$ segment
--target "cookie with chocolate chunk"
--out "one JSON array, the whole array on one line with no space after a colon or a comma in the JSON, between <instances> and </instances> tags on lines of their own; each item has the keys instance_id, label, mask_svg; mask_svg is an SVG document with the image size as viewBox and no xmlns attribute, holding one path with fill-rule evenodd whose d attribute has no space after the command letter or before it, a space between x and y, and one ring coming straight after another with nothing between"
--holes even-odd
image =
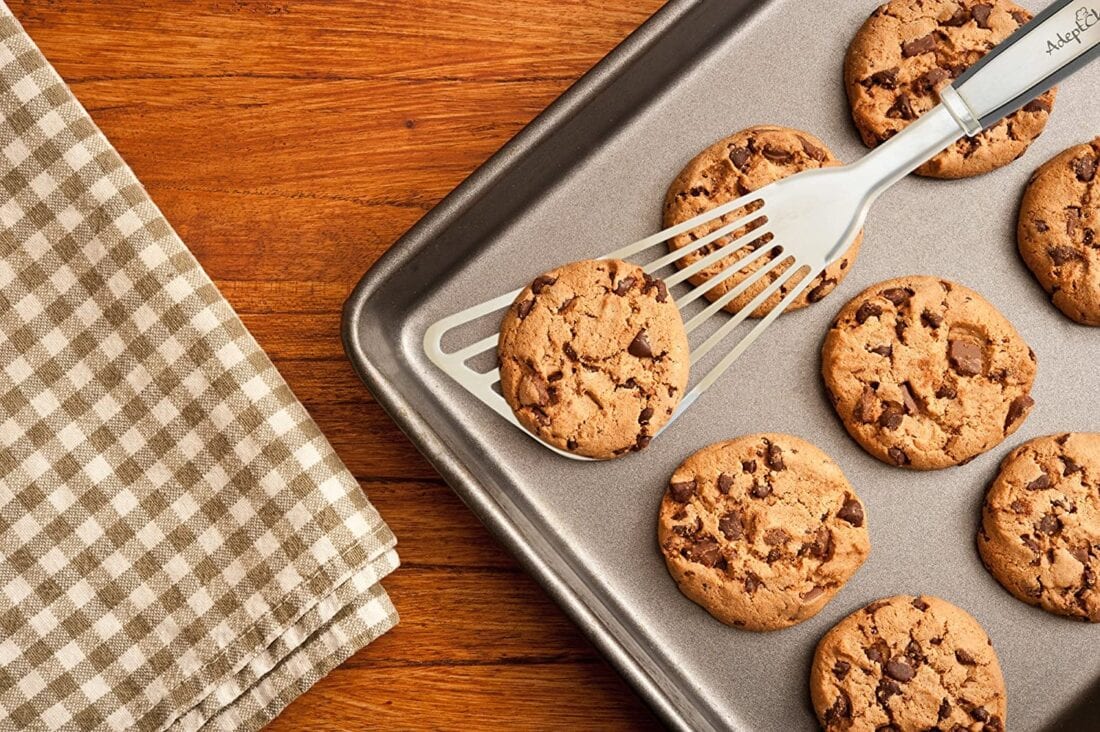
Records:
<instances>
[{"instance_id":1,"label":"cookie with chocolate chunk","mask_svg":"<svg viewBox=\"0 0 1100 732\"><path fill-rule=\"evenodd\" d=\"M810 678L811 699L822 728L829 731L866 730L955 730L1004 732L1006 719L1006 689L999 662L988 635L972 615L937 597L901 595L878 600L844 618L823 636L815 651Z\"/></svg>"},{"instance_id":2,"label":"cookie with chocolate chunk","mask_svg":"<svg viewBox=\"0 0 1100 732\"><path fill-rule=\"evenodd\" d=\"M982 520L977 539L980 554L987 569L1015 597L1049 612L1091 622L1100 622L1100 496L1094 487L1100 475L1100 433L1072 433L1036 438L1014 449L1003 461L999 473L987 492L982 510Z\"/></svg>"},{"instance_id":3,"label":"cookie with chocolate chunk","mask_svg":"<svg viewBox=\"0 0 1100 732\"><path fill-rule=\"evenodd\" d=\"M1017 231L1019 251L1026 264L1060 310L1068 317L1080 323L1095 326L1100 325L1100 173L1100 136L1088 143L1069 148L1042 165L1031 178L1021 202Z\"/></svg>"},{"instance_id":4,"label":"cookie with chocolate chunk","mask_svg":"<svg viewBox=\"0 0 1100 732\"><path fill-rule=\"evenodd\" d=\"M1029 12L1008 0L893 0L877 8L859 30L846 53L844 79L854 122L865 144L871 148L883 142L939 103L939 91L1032 18ZM1043 130L1053 107L1056 91L1050 90L1018 111L990 126L975 137L965 137L915 170L918 174L938 178L961 178L982 174L1007 164L1020 157Z\"/></svg>"},{"instance_id":5,"label":"cookie with chocolate chunk","mask_svg":"<svg viewBox=\"0 0 1100 732\"><path fill-rule=\"evenodd\" d=\"M818 448L798 438L781 434L756 434L712 445L689 456L673 473L658 513L658 540L668 568L682 592L723 623L756 631L781 629L803 621L818 613L863 564L870 549L864 506L836 463Z\"/></svg>"},{"instance_id":6,"label":"cookie with chocolate chunk","mask_svg":"<svg viewBox=\"0 0 1100 732\"><path fill-rule=\"evenodd\" d=\"M820 139L809 133L785 127L763 125L747 128L713 144L690 161L669 187L664 204L664 227L671 227L783 178L805 170L836 166L842 164ZM858 252L862 237L862 232L845 253L827 268L788 306L788 310L798 309L825 298L846 275ZM719 280L705 295L711 301L720 298L772 260L773 255L768 253L727 278ZM729 264L746 256L764 242L750 238L747 244L732 251L730 255L706 267L690 279L691 284L700 285L714 278ZM744 214L745 209L740 209L669 241L672 250L685 248ZM787 265L779 265L727 304L726 309L733 313L741 310L786 271ZM677 261L677 266L685 269L756 227L754 221L734 232L690 253ZM753 311L754 318L766 315L801 280L795 276Z\"/></svg>"},{"instance_id":7,"label":"cookie with chocolate chunk","mask_svg":"<svg viewBox=\"0 0 1100 732\"><path fill-rule=\"evenodd\" d=\"M1035 355L1009 321L978 294L969 288L930 276L909 276L881 282L855 297L840 311L826 337L822 352L822 372L831 401L848 432L868 453L889 464L912 469L935 469L960 464L994 447L1020 426L1034 404L1029 394L1036 372Z\"/></svg>"},{"instance_id":8,"label":"cookie with chocolate chunk","mask_svg":"<svg viewBox=\"0 0 1100 732\"><path fill-rule=\"evenodd\" d=\"M690 364L688 343L681 316L663 282L646 274L640 266L617 260L586 260L569 264L536 277L509 308L502 321L498 351L503 396L526 428L550 445L585 456L606 459L644 448L674 412L687 386Z\"/></svg>"}]
</instances>

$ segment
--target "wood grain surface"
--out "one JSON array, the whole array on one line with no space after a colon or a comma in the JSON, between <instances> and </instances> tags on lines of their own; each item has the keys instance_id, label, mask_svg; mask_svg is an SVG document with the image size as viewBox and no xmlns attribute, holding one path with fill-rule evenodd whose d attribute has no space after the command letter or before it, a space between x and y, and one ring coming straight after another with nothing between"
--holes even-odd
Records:
<instances>
[{"instance_id":1,"label":"wood grain surface","mask_svg":"<svg viewBox=\"0 0 1100 732\"><path fill-rule=\"evenodd\" d=\"M356 655L283 711L271 730L536 728L637 729L657 726L650 713L540 589L490 537L370 397L344 358L339 338L340 306L360 276L405 230L661 4L657 0L327 0L8 0L10 7L128 163L276 364L399 538L402 567L384 582L403 618L399 626Z\"/></svg>"}]
</instances>

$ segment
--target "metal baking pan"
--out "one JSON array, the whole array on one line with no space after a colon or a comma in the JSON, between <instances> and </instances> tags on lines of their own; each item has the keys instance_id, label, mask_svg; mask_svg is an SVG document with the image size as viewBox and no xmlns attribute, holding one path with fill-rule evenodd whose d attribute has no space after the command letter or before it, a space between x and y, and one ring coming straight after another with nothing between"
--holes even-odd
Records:
<instances>
[{"instance_id":1,"label":"metal baking pan","mask_svg":"<svg viewBox=\"0 0 1100 732\"><path fill-rule=\"evenodd\" d=\"M612 462L582 463L555 456L498 417L429 363L420 346L426 327L441 317L526 283L537 273L569 260L594 256L658 230L664 189L686 161L708 143L751 124L777 123L818 133L845 161L864 153L849 119L840 75L846 43L874 6L874 0L714 1L669 3L406 234L364 277L345 307L344 338L350 359L375 396L483 522L506 544L670 726L695 729L796 730L816 728L806 684L816 640L841 617L875 598L902 592L938 595L972 612L990 633L1005 669L1011 730L1100 728L1100 627L1054 617L1014 600L982 568L973 543L980 500L1003 454L1026 438L1062 430L1100 431L1100 331L1074 325L1051 306L1016 254L1014 231L1019 196L1032 170L1060 149L1100 134L1100 68L1090 68L1064 83L1046 132L1020 161L983 177L960 181L904 180L871 212L862 253L840 288L819 304L785 316L710 391L649 449ZM875 281L915 272L942 276L975 287L1009 317L1038 354L1037 407L1021 429L1000 447L962 467L929 473L905 472L875 461L850 440L825 399L819 377L819 349L829 321L846 300ZM792 629L759 635L727 628L682 596L666 572L655 538L656 511L669 474L686 455L714 441L756 431L787 431L815 442L839 462L867 505L873 552L865 566L818 616Z\"/></svg>"}]
</instances>

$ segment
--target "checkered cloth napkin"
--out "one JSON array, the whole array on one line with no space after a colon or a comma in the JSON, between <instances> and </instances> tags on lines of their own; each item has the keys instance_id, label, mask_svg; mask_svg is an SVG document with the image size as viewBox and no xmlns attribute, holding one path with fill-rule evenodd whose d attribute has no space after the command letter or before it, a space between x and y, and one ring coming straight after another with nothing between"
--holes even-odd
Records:
<instances>
[{"instance_id":1,"label":"checkered cloth napkin","mask_svg":"<svg viewBox=\"0 0 1100 732\"><path fill-rule=\"evenodd\" d=\"M0 729L256 729L312 683L396 623L397 615L378 581L397 566L393 536L277 372L128 169L6 8L0 5Z\"/></svg>"}]
</instances>

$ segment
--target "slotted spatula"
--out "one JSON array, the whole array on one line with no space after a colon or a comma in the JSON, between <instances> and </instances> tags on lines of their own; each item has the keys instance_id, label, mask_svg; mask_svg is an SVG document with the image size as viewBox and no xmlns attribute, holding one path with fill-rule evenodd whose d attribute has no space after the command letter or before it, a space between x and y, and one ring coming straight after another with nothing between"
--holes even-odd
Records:
<instances>
[{"instance_id":1,"label":"slotted spatula","mask_svg":"<svg viewBox=\"0 0 1100 732\"><path fill-rule=\"evenodd\" d=\"M1100 52L1100 0L1058 0L940 91L940 104L856 162L845 166L810 170L791 176L608 254L602 258L630 259L654 249L665 250L667 241L721 217L731 217L722 226L682 248L663 254L643 267L650 275L730 234L739 234L695 263L663 279L672 288L741 249L744 253L707 281L681 295L675 302L682 309L719 283L766 256L765 263L684 323L688 335L768 274L777 273L773 281L691 350L692 367L720 344L752 313L785 285L793 282L780 302L729 347L729 351L690 388L664 429L697 400L828 265L845 252L861 229L869 207L883 191L965 135L972 136L1026 104L1095 58ZM499 369L481 373L467 365L470 360L497 347L498 334L449 353L443 350L442 341L447 332L507 308L521 292L520 288L441 319L427 329L422 345L430 360L481 401L528 435L494 385L499 382ZM560 450L532 436L547 448L572 459L589 459Z\"/></svg>"}]
</instances>

